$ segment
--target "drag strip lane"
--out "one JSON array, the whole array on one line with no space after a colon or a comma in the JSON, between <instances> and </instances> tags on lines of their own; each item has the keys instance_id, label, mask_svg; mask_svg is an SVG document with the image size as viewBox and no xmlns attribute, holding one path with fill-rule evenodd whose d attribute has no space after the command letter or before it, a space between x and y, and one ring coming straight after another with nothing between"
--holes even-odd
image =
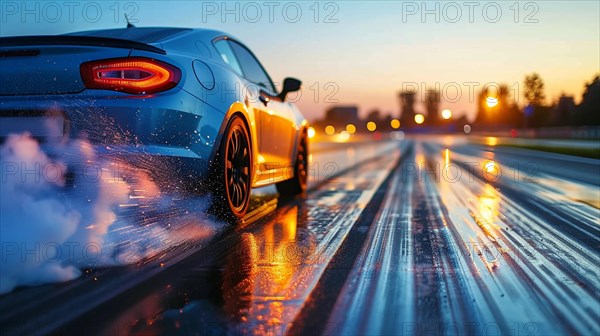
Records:
<instances>
[{"instance_id":1,"label":"drag strip lane","mask_svg":"<svg viewBox=\"0 0 600 336\"><path fill-rule=\"evenodd\" d=\"M481 171L487 162L494 161L494 167L500 163L487 151L469 157L456 153L440 143L415 141L414 157L402 164L407 167L401 177L396 177L369 232L369 237L339 297L325 328L327 334L361 335L366 334L543 334L597 334L600 330L600 302L598 287L598 250L586 248L586 242L592 244L596 238L594 223L589 221L597 209L574 201L556 210L560 216L547 216L546 212L523 199L530 196L540 202L562 197L557 192L542 200L537 192L546 185L517 185L502 178L495 180ZM479 163L480 170L455 180L442 175L442 170L454 163L466 173L473 162ZM570 226L578 226L589 236L587 240L569 234ZM568 215L574 220L569 223L561 222L571 210L577 211ZM406 254L402 248L406 244L412 251Z\"/></svg>"},{"instance_id":2,"label":"drag strip lane","mask_svg":"<svg viewBox=\"0 0 600 336\"><path fill-rule=\"evenodd\" d=\"M598 292L598 250L583 247L597 239L598 235L587 218L574 215L570 212L571 206L554 207L552 197L539 198L538 189L546 187L543 182L515 180L510 175L488 174L487 170L475 170L473 182L451 183L441 177L436 183L451 220L458 232L468 244L476 263L479 259L484 267L481 273L488 288L497 288L499 294L486 301L488 305L498 307L500 311L488 318L506 320L509 326L518 325L541 334L559 334L563 333L592 334L599 331L600 306ZM484 168L491 160L498 171L509 171L493 152L483 151L478 155L468 156L448 152L441 146L428 144L427 155L430 159L443 162L443 155L463 167L479 161ZM565 204L572 204L577 209L582 205L564 198ZM575 226L586 233L573 234ZM468 211L468 215L459 216L462 208ZM594 211L592 207L587 206L587 211ZM544 167L540 167L540 171L549 171ZM554 197L561 197L558 192Z\"/></svg>"}]
</instances>

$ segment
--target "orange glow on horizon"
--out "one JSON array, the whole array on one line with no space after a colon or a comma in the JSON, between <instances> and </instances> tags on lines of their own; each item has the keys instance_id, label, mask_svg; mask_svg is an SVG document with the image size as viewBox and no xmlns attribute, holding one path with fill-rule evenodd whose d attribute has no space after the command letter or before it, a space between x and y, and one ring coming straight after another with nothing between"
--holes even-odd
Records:
<instances>
[{"instance_id":1,"label":"orange glow on horizon","mask_svg":"<svg viewBox=\"0 0 600 336\"><path fill-rule=\"evenodd\" d=\"M491 108L492 108L498 105L498 99L494 97L487 97L486 100L486 105Z\"/></svg>"}]
</instances>

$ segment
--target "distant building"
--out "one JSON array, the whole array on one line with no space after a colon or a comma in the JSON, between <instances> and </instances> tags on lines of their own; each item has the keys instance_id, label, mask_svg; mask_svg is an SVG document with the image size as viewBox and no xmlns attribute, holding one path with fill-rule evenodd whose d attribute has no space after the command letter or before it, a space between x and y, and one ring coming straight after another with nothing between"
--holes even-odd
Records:
<instances>
[{"instance_id":1,"label":"distant building","mask_svg":"<svg viewBox=\"0 0 600 336\"><path fill-rule=\"evenodd\" d=\"M415 98L416 91L403 91L399 94L401 109L401 114L400 118L401 124L403 128L410 127L415 125L414 118L415 112L414 108Z\"/></svg>"},{"instance_id":2,"label":"distant building","mask_svg":"<svg viewBox=\"0 0 600 336\"><path fill-rule=\"evenodd\" d=\"M439 123L440 117L439 107L440 103L440 94L438 90L432 89L427 89L425 96L425 105L427 113L426 123L430 125L436 125Z\"/></svg>"},{"instance_id":3,"label":"distant building","mask_svg":"<svg viewBox=\"0 0 600 336\"><path fill-rule=\"evenodd\" d=\"M358 107L353 105L347 106L334 106L330 108L326 111L325 118L328 124L334 126L336 129L341 128L345 128L346 125L351 123L357 125L360 121L358 114Z\"/></svg>"},{"instance_id":4,"label":"distant building","mask_svg":"<svg viewBox=\"0 0 600 336\"><path fill-rule=\"evenodd\" d=\"M572 96L561 95L558 101L556 112L555 121L556 125L561 126L568 125L571 117L575 111L575 104L574 97Z\"/></svg>"}]
</instances>

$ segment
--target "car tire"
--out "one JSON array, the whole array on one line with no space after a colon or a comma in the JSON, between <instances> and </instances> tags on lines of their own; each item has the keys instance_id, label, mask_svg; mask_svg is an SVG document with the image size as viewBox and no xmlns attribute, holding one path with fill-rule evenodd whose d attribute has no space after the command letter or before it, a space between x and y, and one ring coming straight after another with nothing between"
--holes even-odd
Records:
<instances>
[{"instance_id":1,"label":"car tire","mask_svg":"<svg viewBox=\"0 0 600 336\"><path fill-rule=\"evenodd\" d=\"M249 205L251 190L251 176L252 160L251 143L248 129L242 117L238 115L233 115L225 132L215 159L212 170L211 178L212 192L214 196L212 207L213 212L218 216L226 220L242 218L246 214Z\"/></svg>"},{"instance_id":2,"label":"car tire","mask_svg":"<svg viewBox=\"0 0 600 336\"><path fill-rule=\"evenodd\" d=\"M308 172L308 159L309 155L308 138L306 130L301 133L298 143L297 152L294 168L294 177L288 180L278 183L276 186L281 197L292 197L305 192L307 188Z\"/></svg>"}]
</instances>

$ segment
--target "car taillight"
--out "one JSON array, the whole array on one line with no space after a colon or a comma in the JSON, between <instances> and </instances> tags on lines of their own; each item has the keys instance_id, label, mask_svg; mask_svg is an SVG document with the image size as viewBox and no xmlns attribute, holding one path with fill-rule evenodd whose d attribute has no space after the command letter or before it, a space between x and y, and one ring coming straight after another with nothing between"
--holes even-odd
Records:
<instances>
[{"instance_id":1,"label":"car taillight","mask_svg":"<svg viewBox=\"0 0 600 336\"><path fill-rule=\"evenodd\" d=\"M161 92L175 87L178 83L181 77L181 72L178 68L163 62L148 58L138 57L131 57L127 58L110 59L88 62L81 64L80 69L83 81L86 88L95 89L104 89L136 94L143 94Z\"/></svg>"}]
</instances>

